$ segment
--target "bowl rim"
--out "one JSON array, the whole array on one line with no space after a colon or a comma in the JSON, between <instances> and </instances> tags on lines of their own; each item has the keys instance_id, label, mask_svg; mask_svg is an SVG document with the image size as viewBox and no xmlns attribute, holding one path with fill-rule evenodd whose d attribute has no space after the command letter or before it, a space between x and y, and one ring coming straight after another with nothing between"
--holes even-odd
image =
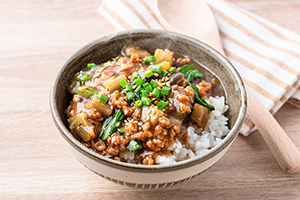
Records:
<instances>
[{"instance_id":1,"label":"bowl rim","mask_svg":"<svg viewBox=\"0 0 300 200\"><path fill-rule=\"evenodd\" d=\"M145 29L136 29L132 30L122 31L103 36L87 44L78 50L68 59L65 62L57 73L52 85L50 95L50 108L52 116L56 126L64 140L70 144L74 148L81 153L96 161L114 168L130 171L153 173L171 171L182 169L189 166L193 166L206 161L215 156L231 144L238 134L246 115L247 99L245 87L241 77L238 72L228 59L208 45L198 40L182 34L163 30ZM138 35L145 35L151 34L156 35L166 34L181 40L185 40L185 42L191 42L197 45L208 54L217 60L230 71L237 84L240 89L241 97L241 105L236 122L222 141L210 150L196 157L168 165L144 165L132 164L118 161L108 158L97 153L86 147L75 138L64 124L59 115L58 109L56 104L58 99L55 99L56 89L62 75L67 66L79 55L93 46L99 43L125 36Z\"/></svg>"}]
</instances>

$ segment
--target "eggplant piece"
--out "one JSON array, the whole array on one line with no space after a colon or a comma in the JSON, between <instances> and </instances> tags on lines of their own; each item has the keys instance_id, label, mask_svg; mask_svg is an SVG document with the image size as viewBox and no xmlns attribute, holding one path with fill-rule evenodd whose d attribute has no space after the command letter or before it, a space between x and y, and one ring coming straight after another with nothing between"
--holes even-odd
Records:
<instances>
[{"instance_id":1,"label":"eggplant piece","mask_svg":"<svg viewBox=\"0 0 300 200\"><path fill-rule=\"evenodd\" d=\"M184 74L179 72L172 74L169 79L170 86L171 85L176 85L174 84L181 86L183 86L187 83L185 77L184 79Z\"/></svg>"},{"instance_id":2,"label":"eggplant piece","mask_svg":"<svg viewBox=\"0 0 300 200\"><path fill-rule=\"evenodd\" d=\"M68 92L73 95L77 94L77 90L80 85L80 83L81 82L77 81L77 74L75 74L72 78L68 87Z\"/></svg>"},{"instance_id":3,"label":"eggplant piece","mask_svg":"<svg viewBox=\"0 0 300 200\"><path fill-rule=\"evenodd\" d=\"M192 121L198 123L196 124L204 130L208 121L209 117L210 111L209 109L197 103L194 105L194 109L192 113L191 112L191 117Z\"/></svg>"},{"instance_id":4,"label":"eggplant piece","mask_svg":"<svg viewBox=\"0 0 300 200\"><path fill-rule=\"evenodd\" d=\"M70 128L72 132L74 132L85 142L87 142L95 138L96 138L97 134L95 132L95 126L92 124L88 122L87 115L85 112L83 112L78 114L68 119L68 123L70 124Z\"/></svg>"},{"instance_id":5,"label":"eggplant piece","mask_svg":"<svg viewBox=\"0 0 300 200\"><path fill-rule=\"evenodd\" d=\"M108 104L105 104L100 101L99 102L99 97L95 96L93 97L92 97L90 101L87 105L86 108L89 109L95 109L100 112L103 117L107 117L112 114L112 110L113 111Z\"/></svg>"}]
</instances>

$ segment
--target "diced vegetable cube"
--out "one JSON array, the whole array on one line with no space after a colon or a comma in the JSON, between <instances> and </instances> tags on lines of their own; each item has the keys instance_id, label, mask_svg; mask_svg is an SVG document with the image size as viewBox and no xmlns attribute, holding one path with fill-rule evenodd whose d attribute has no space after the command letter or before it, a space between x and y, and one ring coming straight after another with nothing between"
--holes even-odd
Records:
<instances>
[{"instance_id":1,"label":"diced vegetable cube","mask_svg":"<svg viewBox=\"0 0 300 200\"><path fill-rule=\"evenodd\" d=\"M166 61L170 63L171 66L173 63L173 56L172 56L163 50L161 49L156 49L154 55L155 57L156 55L156 62L159 63L163 61Z\"/></svg>"},{"instance_id":2,"label":"diced vegetable cube","mask_svg":"<svg viewBox=\"0 0 300 200\"><path fill-rule=\"evenodd\" d=\"M100 112L102 116L106 117L110 115L111 115L112 111L112 110L108 104L104 104L103 102L99 101L99 98L95 96L94 97L93 96L88 104L87 104L86 108L89 109L95 109Z\"/></svg>"},{"instance_id":3,"label":"diced vegetable cube","mask_svg":"<svg viewBox=\"0 0 300 200\"><path fill-rule=\"evenodd\" d=\"M124 75L119 75L121 76L114 77L105 81L103 84L104 87L109 90L110 93L114 92L113 91L121 89L121 85L120 87L119 83L122 79L127 82L128 81L126 76Z\"/></svg>"},{"instance_id":4,"label":"diced vegetable cube","mask_svg":"<svg viewBox=\"0 0 300 200\"><path fill-rule=\"evenodd\" d=\"M71 131L76 133L84 142L87 142L95 138L96 138L95 127L94 125L88 122L87 115L86 113L82 112L68 119L68 123L69 121Z\"/></svg>"},{"instance_id":5,"label":"diced vegetable cube","mask_svg":"<svg viewBox=\"0 0 300 200\"><path fill-rule=\"evenodd\" d=\"M143 122L149 121L151 125L152 126L156 126L158 123L158 119L164 116L166 116L166 112L165 114L162 110L155 106L149 106L151 107L145 106L144 106L142 110L142 114L141 119Z\"/></svg>"},{"instance_id":6,"label":"diced vegetable cube","mask_svg":"<svg viewBox=\"0 0 300 200\"><path fill-rule=\"evenodd\" d=\"M201 127L204 130L208 121L208 119L210 111L209 109L197 103L196 103L194 107L194 109L192 113L191 112L191 117L192 121L196 122L200 128Z\"/></svg>"},{"instance_id":7,"label":"diced vegetable cube","mask_svg":"<svg viewBox=\"0 0 300 200\"><path fill-rule=\"evenodd\" d=\"M166 71L170 69L171 67L171 66L170 62L166 61L163 61L159 63L156 65L162 66L162 70L165 70Z\"/></svg>"}]
</instances>

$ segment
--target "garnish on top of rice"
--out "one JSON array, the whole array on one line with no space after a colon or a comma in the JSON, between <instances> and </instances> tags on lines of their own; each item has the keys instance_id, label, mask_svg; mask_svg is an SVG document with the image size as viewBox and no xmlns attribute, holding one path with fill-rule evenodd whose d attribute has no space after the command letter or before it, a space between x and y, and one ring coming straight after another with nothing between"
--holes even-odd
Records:
<instances>
[{"instance_id":1,"label":"garnish on top of rice","mask_svg":"<svg viewBox=\"0 0 300 200\"><path fill-rule=\"evenodd\" d=\"M100 64L88 63L85 69L75 74L67 90L74 96L66 111L71 132L87 147L102 155L119 161L137 164L151 165L158 164L169 164L194 157L207 151L219 143L229 131L227 125L228 120L224 115L228 107L225 103L224 92L219 80L197 63L192 63L191 58L175 55L169 50L156 49L153 55L136 45L130 45L124 49L123 55L118 56L110 61Z\"/></svg>"}]
</instances>

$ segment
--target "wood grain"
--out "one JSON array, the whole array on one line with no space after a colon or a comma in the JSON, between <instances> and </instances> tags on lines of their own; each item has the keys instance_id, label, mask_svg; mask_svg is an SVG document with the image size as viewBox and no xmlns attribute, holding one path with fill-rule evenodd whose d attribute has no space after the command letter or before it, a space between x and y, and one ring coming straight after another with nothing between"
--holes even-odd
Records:
<instances>
[{"instance_id":1,"label":"wood grain","mask_svg":"<svg viewBox=\"0 0 300 200\"><path fill-rule=\"evenodd\" d=\"M92 173L80 164L70 153L52 122L49 106L49 94L52 81L56 73L65 60L80 47L90 41L115 30L96 10L101 1L75 1L67 0L61 1L39 0L16 1L0 0L0 96L1 100L0 113L1 130L0 135L0 199L171 199L300 199L300 174L286 174L280 169L267 146L258 132L254 132L248 137L239 136L227 154L215 165L200 176L184 184L167 189L155 191L147 191L135 190L116 185L105 180ZM299 1L247 0L229 0L238 5L300 34L299 19ZM300 145L300 109L287 104L283 106L275 116L283 128L299 149Z\"/></svg>"}]
</instances>

